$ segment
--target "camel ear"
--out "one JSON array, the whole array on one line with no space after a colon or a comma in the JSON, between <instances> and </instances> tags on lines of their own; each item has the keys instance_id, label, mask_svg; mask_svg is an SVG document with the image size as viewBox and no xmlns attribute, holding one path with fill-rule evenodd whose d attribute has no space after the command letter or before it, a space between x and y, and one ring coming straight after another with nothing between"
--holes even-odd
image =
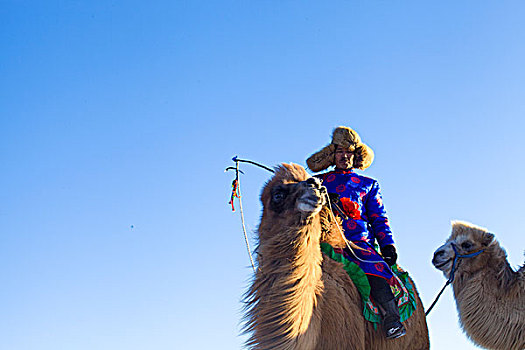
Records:
<instances>
[{"instance_id":1,"label":"camel ear","mask_svg":"<svg viewBox=\"0 0 525 350\"><path fill-rule=\"evenodd\" d=\"M489 232L485 232L482 240L482 244L485 246L486 246L490 245L493 241L495 237L494 234L493 234Z\"/></svg>"}]
</instances>

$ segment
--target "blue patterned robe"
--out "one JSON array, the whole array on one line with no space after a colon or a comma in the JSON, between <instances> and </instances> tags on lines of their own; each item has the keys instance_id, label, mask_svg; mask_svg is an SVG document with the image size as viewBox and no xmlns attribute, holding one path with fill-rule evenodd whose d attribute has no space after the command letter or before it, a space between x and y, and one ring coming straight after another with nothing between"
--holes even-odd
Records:
<instances>
[{"instance_id":1,"label":"blue patterned robe","mask_svg":"<svg viewBox=\"0 0 525 350\"><path fill-rule=\"evenodd\" d=\"M391 230L388 221L382 199L378 182L371 178L357 174L351 170L335 170L318 176L323 182L329 193L337 193L340 197L339 205L349 218L343 219L343 227L346 238L366 250L364 251L353 249L357 258L346 248L343 253L348 259L361 267L365 274L379 276L389 281L394 277L389 267L373 247L376 241L380 247L394 243Z\"/></svg>"}]
</instances>

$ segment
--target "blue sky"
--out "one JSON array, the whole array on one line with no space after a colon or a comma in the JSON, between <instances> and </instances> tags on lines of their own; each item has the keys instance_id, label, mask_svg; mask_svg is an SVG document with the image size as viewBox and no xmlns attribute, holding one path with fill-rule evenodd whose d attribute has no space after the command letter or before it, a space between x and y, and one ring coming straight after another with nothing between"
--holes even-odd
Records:
<instances>
[{"instance_id":1,"label":"blue sky","mask_svg":"<svg viewBox=\"0 0 525 350\"><path fill-rule=\"evenodd\" d=\"M514 267L522 264L525 241L521 225L525 190L523 175L525 96L525 4L517 1L418 2L352 1L154 1L150 2L64 1L30 2L0 0L0 170L0 308L0 349L239 349L245 337L239 336L243 295L252 276L238 213L232 213L228 203L233 174L223 172L235 154L271 166L287 161L304 165L306 157L328 143L332 129L340 124L355 128L376 153L375 163L364 173L379 179L400 255L400 262L413 276L427 307L445 281L430 263L432 252L449 236L451 219L468 220L494 231ZM428 318L432 349L476 349L460 331L450 290ZM243 202L252 245L261 210L258 195L269 174L257 168L243 166Z\"/></svg>"}]
</instances>

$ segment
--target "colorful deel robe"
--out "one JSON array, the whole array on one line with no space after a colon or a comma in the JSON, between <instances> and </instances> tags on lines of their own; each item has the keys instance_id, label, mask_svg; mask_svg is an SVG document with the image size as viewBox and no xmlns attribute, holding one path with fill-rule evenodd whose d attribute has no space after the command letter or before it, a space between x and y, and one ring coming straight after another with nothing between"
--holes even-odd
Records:
<instances>
[{"instance_id":1,"label":"colorful deel robe","mask_svg":"<svg viewBox=\"0 0 525 350\"><path fill-rule=\"evenodd\" d=\"M386 212L383 204L378 182L371 178L357 174L351 170L335 170L318 176L323 182L329 193L335 193L339 195L339 205L348 217L343 219L343 227L346 238L365 250L353 249L353 253L345 248L343 253L346 258L355 263L368 275L375 275L390 281L394 278L391 270L374 248L375 241L381 247L394 243Z\"/></svg>"}]
</instances>

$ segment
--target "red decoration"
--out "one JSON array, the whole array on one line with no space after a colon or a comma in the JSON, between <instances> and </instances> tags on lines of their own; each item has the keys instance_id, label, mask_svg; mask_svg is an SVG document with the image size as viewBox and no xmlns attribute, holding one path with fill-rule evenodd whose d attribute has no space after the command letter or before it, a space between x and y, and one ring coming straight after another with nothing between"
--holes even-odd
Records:
<instances>
[{"instance_id":1,"label":"red decoration","mask_svg":"<svg viewBox=\"0 0 525 350\"><path fill-rule=\"evenodd\" d=\"M359 208L359 204L350 200L349 198L341 198L340 200L342 204L343 208L343 209L348 216L355 220L361 220L361 214Z\"/></svg>"},{"instance_id":2,"label":"red decoration","mask_svg":"<svg viewBox=\"0 0 525 350\"><path fill-rule=\"evenodd\" d=\"M354 220L350 219L347 223L347 228L351 230L355 229L357 226L356 222Z\"/></svg>"},{"instance_id":3,"label":"red decoration","mask_svg":"<svg viewBox=\"0 0 525 350\"><path fill-rule=\"evenodd\" d=\"M336 188L336 192L341 193L345 191L346 190L346 186L343 184L339 185Z\"/></svg>"},{"instance_id":4,"label":"red decoration","mask_svg":"<svg viewBox=\"0 0 525 350\"><path fill-rule=\"evenodd\" d=\"M362 254L368 256L372 255L372 251L371 253L370 248L365 249L367 250L362 251Z\"/></svg>"},{"instance_id":5,"label":"red decoration","mask_svg":"<svg viewBox=\"0 0 525 350\"><path fill-rule=\"evenodd\" d=\"M335 180L336 176L334 174L330 174L332 175L327 176L325 180L327 182L331 182Z\"/></svg>"},{"instance_id":6,"label":"red decoration","mask_svg":"<svg viewBox=\"0 0 525 350\"><path fill-rule=\"evenodd\" d=\"M231 204L232 210L233 211L235 211L234 204L234 199L235 197L240 198L238 191L238 181L236 178L232 183L232 192L230 201L227 203Z\"/></svg>"}]
</instances>

